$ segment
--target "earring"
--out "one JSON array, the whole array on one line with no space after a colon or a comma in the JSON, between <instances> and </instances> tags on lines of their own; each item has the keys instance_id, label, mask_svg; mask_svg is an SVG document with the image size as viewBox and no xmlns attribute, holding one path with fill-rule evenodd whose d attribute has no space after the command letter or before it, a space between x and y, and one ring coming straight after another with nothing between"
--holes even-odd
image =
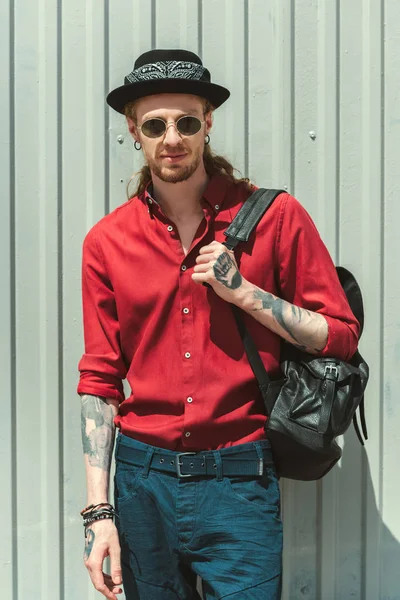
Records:
<instances>
[{"instance_id":1,"label":"earring","mask_svg":"<svg viewBox=\"0 0 400 600\"><path fill-rule=\"evenodd\" d=\"M137 141L134 142L134 147L137 151L141 150L142 147L141 144Z\"/></svg>"},{"instance_id":2,"label":"earring","mask_svg":"<svg viewBox=\"0 0 400 600\"><path fill-rule=\"evenodd\" d=\"M205 145L208 145L210 142L210 137L208 134L205 138Z\"/></svg>"}]
</instances>

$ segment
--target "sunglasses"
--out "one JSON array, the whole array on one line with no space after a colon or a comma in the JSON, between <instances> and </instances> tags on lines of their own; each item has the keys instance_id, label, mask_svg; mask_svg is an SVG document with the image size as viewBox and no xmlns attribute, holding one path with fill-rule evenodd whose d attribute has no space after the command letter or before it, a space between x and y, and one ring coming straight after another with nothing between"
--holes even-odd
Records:
<instances>
[{"instance_id":1,"label":"sunglasses","mask_svg":"<svg viewBox=\"0 0 400 600\"><path fill-rule=\"evenodd\" d=\"M167 123L162 118L154 118L147 120L140 127L136 127L147 137L152 138L157 138L163 136L166 132L168 123L173 123L180 134L184 136L190 136L194 135L200 131L202 124L206 121L202 121L196 117L192 116L183 116L175 122L172 121Z\"/></svg>"}]
</instances>

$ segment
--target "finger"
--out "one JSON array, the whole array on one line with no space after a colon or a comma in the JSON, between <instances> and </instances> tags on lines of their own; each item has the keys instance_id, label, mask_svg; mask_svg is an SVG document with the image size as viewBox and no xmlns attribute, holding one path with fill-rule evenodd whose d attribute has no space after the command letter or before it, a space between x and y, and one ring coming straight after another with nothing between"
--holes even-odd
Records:
<instances>
[{"instance_id":1,"label":"finger","mask_svg":"<svg viewBox=\"0 0 400 600\"><path fill-rule=\"evenodd\" d=\"M98 591L110 600L117 600L115 595L106 584L105 580L106 576L101 569L101 565L94 565L89 563L87 566L93 585L97 591Z\"/></svg>"},{"instance_id":2,"label":"finger","mask_svg":"<svg viewBox=\"0 0 400 600\"><path fill-rule=\"evenodd\" d=\"M106 584L110 591L111 591L115 594L119 594L123 591L121 587L113 582L113 581L110 575L104 574L104 580Z\"/></svg>"},{"instance_id":3,"label":"finger","mask_svg":"<svg viewBox=\"0 0 400 600\"><path fill-rule=\"evenodd\" d=\"M197 273L204 273L210 270L211 266L209 262L206 263L194 266L193 271Z\"/></svg>"},{"instance_id":4,"label":"finger","mask_svg":"<svg viewBox=\"0 0 400 600\"><path fill-rule=\"evenodd\" d=\"M208 253L206 254L198 255L196 258L196 263L199 264L207 263L208 262L214 258L216 258L214 255L214 253Z\"/></svg>"},{"instance_id":5,"label":"finger","mask_svg":"<svg viewBox=\"0 0 400 600\"><path fill-rule=\"evenodd\" d=\"M199 253L202 254L211 253L215 251L216 250L216 246L222 246L220 247L224 248L224 246L218 242L214 240L214 241L207 245L200 248Z\"/></svg>"},{"instance_id":6,"label":"finger","mask_svg":"<svg viewBox=\"0 0 400 600\"><path fill-rule=\"evenodd\" d=\"M208 283L210 280L210 276L207 274L209 273L193 273L192 276L192 280L196 283Z\"/></svg>"},{"instance_id":7,"label":"finger","mask_svg":"<svg viewBox=\"0 0 400 600\"><path fill-rule=\"evenodd\" d=\"M120 554L121 556L120 548L119 544L114 544L110 546L109 552L111 571L111 577L114 584L118 585L122 583L122 576L121 561Z\"/></svg>"}]
</instances>

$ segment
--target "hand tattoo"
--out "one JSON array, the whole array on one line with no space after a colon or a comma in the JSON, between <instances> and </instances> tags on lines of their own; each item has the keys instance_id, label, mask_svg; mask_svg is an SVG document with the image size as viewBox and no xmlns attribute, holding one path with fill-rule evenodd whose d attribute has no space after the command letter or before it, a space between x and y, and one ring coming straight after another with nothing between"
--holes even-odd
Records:
<instances>
[{"instance_id":1,"label":"hand tattoo","mask_svg":"<svg viewBox=\"0 0 400 600\"><path fill-rule=\"evenodd\" d=\"M242 283L242 277L237 268L234 262L227 252L225 252L219 256L213 268L216 279L226 287L233 290L239 288Z\"/></svg>"},{"instance_id":2,"label":"hand tattoo","mask_svg":"<svg viewBox=\"0 0 400 600\"><path fill-rule=\"evenodd\" d=\"M85 562L89 558L91 551L92 550L95 538L95 534L92 529L90 529L90 528L86 530L85 537L85 543L84 558Z\"/></svg>"},{"instance_id":3,"label":"hand tattoo","mask_svg":"<svg viewBox=\"0 0 400 600\"><path fill-rule=\"evenodd\" d=\"M81 427L82 439L84 454L88 455L89 462L93 466L99 467L107 472L110 467L111 454L110 449L112 446L115 432L113 422L113 412L111 406L104 400L96 396L86 396L82 396Z\"/></svg>"}]
</instances>

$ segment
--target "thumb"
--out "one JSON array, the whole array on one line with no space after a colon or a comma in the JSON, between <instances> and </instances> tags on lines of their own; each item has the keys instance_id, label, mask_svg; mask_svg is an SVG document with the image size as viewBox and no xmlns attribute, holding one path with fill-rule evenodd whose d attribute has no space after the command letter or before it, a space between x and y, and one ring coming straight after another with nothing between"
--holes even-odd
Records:
<instances>
[{"instance_id":1,"label":"thumb","mask_svg":"<svg viewBox=\"0 0 400 600\"><path fill-rule=\"evenodd\" d=\"M110 549L110 554L111 576L112 580L114 584L118 584L122 583L122 575L120 555L120 549L117 544L117 548L114 544Z\"/></svg>"}]
</instances>

